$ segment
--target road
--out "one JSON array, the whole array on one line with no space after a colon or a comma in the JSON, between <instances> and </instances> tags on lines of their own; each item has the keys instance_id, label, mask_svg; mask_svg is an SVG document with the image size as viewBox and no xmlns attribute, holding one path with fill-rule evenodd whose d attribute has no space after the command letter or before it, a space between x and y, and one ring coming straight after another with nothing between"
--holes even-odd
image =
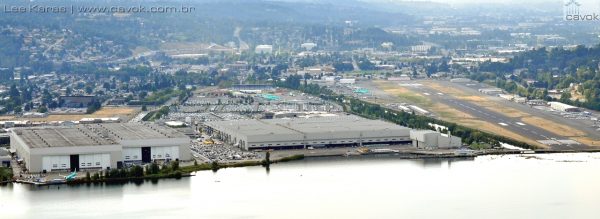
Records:
<instances>
[{"instance_id":1,"label":"road","mask_svg":"<svg viewBox=\"0 0 600 219\"><path fill-rule=\"evenodd\" d=\"M239 52L245 51L250 49L249 45L244 41L242 39L240 35L242 28L240 27L236 27L234 31L234 37L238 39L239 45Z\"/></svg>"}]
</instances>

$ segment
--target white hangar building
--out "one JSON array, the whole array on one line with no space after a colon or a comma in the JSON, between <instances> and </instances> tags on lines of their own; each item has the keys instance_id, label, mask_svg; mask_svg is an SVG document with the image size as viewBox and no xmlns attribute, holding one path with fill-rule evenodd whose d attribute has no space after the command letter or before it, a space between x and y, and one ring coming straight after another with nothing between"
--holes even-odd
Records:
<instances>
[{"instance_id":1,"label":"white hangar building","mask_svg":"<svg viewBox=\"0 0 600 219\"><path fill-rule=\"evenodd\" d=\"M394 124L378 120L370 120L354 116L337 116L335 117L324 117L281 119L253 120L242 120L209 122L205 123L208 133L213 135L227 143L241 148L246 150L259 149L297 149L313 147L357 146L383 144L409 144L412 142L410 138L410 129Z\"/></svg>"},{"instance_id":2,"label":"white hangar building","mask_svg":"<svg viewBox=\"0 0 600 219\"><path fill-rule=\"evenodd\" d=\"M29 172L48 172L60 170L67 170L119 168L126 163L145 163L157 160L191 160L191 153L189 148L190 138L171 128L150 124L130 124L116 123L112 124L91 124L71 126L60 126L10 129L11 148L16 150L17 154L24 162Z\"/></svg>"},{"instance_id":3,"label":"white hangar building","mask_svg":"<svg viewBox=\"0 0 600 219\"><path fill-rule=\"evenodd\" d=\"M410 130L410 136L412 140L413 144L416 148L433 149L441 149L460 148L462 145L462 139L458 137L429 130Z\"/></svg>"}]
</instances>

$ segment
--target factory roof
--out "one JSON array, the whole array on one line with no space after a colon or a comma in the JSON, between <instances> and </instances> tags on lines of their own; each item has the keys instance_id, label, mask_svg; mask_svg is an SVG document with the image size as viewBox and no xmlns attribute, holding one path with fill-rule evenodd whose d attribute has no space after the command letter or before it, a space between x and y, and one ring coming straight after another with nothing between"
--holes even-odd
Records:
<instances>
[{"instance_id":1,"label":"factory roof","mask_svg":"<svg viewBox=\"0 0 600 219\"><path fill-rule=\"evenodd\" d=\"M163 139L166 138L187 138L184 134L180 133L175 130L166 127L150 124L140 124L128 123L126 124L118 123L112 124L96 124L69 126L56 126L29 128L22 128L14 129L13 132L18 136L31 148L58 147L74 147L87 146L114 145L123 140Z\"/></svg>"},{"instance_id":2,"label":"factory roof","mask_svg":"<svg viewBox=\"0 0 600 219\"><path fill-rule=\"evenodd\" d=\"M90 126L97 128L101 130L106 130L108 134L121 140L140 140L149 139L172 138L188 138L185 135L173 129L166 127L148 123L113 123L109 124L95 124Z\"/></svg>"},{"instance_id":3,"label":"factory roof","mask_svg":"<svg viewBox=\"0 0 600 219\"><path fill-rule=\"evenodd\" d=\"M408 128L391 123L378 120L370 120L355 116L337 116L335 117L319 117L305 118L283 119L253 120L220 121L216 122L208 122L207 125L216 128L229 131L234 131L243 135L286 134L296 134L300 133L304 134L317 133L348 132L355 132L379 130L408 130Z\"/></svg>"}]
</instances>

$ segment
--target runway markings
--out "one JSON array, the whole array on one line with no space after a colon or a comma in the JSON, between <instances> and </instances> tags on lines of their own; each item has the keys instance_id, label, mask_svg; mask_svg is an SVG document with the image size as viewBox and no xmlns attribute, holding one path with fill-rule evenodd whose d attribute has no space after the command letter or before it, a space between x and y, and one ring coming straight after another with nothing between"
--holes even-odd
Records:
<instances>
[{"instance_id":1,"label":"runway markings","mask_svg":"<svg viewBox=\"0 0 600 219\"><path fill-rule=\"evenodd\" d=\"M497 123L503 126L508 126L508 124L504 123Z\"/></svg>"},{"instance_id":2,"label":"runway markings","mask_svg":"<svg viewBox=\"0 0 600 219\"><path fill-rule=\"evenodd\" d=\"M516 122L516 124L523 126L527 125L525 124L520 122Z\"/></svg>"}]
</instances>

